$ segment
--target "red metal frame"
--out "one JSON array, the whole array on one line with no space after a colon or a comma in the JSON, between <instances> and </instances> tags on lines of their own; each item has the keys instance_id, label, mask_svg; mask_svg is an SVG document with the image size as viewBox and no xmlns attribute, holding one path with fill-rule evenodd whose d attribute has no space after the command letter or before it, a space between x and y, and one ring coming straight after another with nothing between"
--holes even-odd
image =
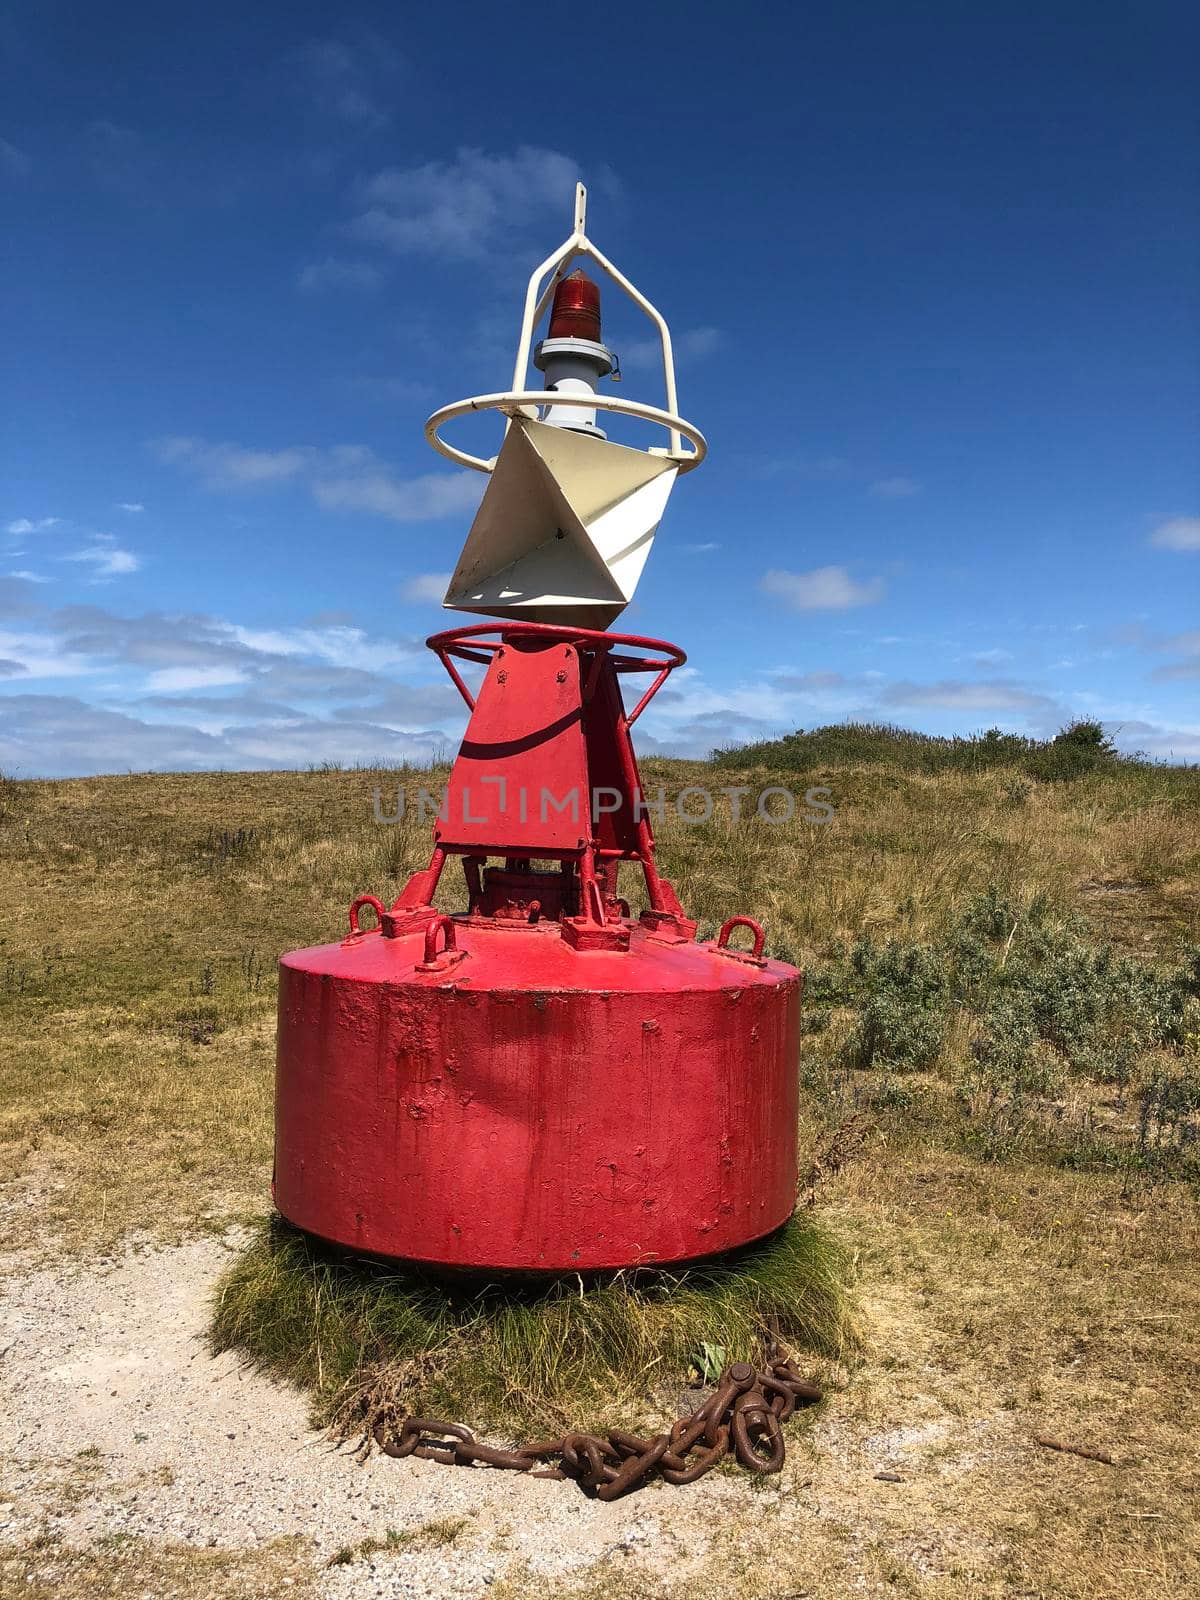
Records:
<instances>
[{"instance_id":1,"label":"red metal frame","mask_svg":"<svg viewBox=\"0 0 1200 1600\"><path fill-rule=\"evenodd\" d=\"M462 856L473 910L488 902L480 887L480 867L488 856L503 857L510 882L532 858L571 863L577 883L577 915L562 917L564 938L615 948L628 947L615 880L620 860L636 861L642 867L654 926L690 938L695 932L668 880L660 876L629 730L673 670L687 662L684 650L663 640L578 627L505 621L469 625L430 636L426 644L438 655L472 715L447 791L459 821L435 827L436 848L428 867L412 876L392 908L392 913L428 913L447 854ZM508 779L522 780L535 770L549 782L565 782L577 793L573 827L535 827L523 812L515 822L504 807ZM625 711L618 678L639 673L655 675L630 714ZM467 785L486 766L486 782L497 786L501 815L495 815L494 793L478 815L482 778L473 792ZM455 662L465 661L488 669L478 694L471 693ZM620 796L614 811L593 817L592 791L602 787ZM531 897L541 880L532 872L528 876ZM586 795L585 815L579 816L579 789Z\"/></svg>"},{"instance_id":2,"label":"red metal frame","mask_svg":"<svg viewBox=\"0 0 1200 1600\"><path fill-rule=\"evenodd\" d=\"M493 654L507 642L527 640L585 646L595 659L591 688L600 663L607 654L615 671L627 673L654 671L658 674L625 723L631 727L672 670L686 663L687 655L680 647L650 637L609 633L604 631L529 622L501 623L486 622L446 631L429 637L425 644L437 654L470 710L474 712L476 701L450 659L456 657L477 664L488 664ZM614 645L659 653L667 657L662 661L610 655ZM499 637L488 639L490 633Z\"/></svg>"}]
</instances>

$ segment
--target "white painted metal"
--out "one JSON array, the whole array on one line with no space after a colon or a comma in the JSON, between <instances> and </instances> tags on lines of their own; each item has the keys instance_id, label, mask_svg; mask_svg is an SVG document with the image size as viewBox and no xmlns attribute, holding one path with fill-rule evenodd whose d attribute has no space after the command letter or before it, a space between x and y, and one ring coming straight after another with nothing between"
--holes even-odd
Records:
<instances>
[{"instance_id":1,"label":"white painted metal","mask_svg":"<svg viewBox=\"0 0 1200 1600\"><path fill-rule=\"evenodd\" d=\"M527 620L606 628L614 621L632 597L680 465L674 461L519 415L509 430L443 603L448 608Z\"/></svg>"},{"instance_id":2,"label":"white painted metal","mask_svg":"<svg viewBox=\"0 0 1200 1600\"><path fill-rule=\"evenodd\" d=\"M523 389L527 381L530 349L533 332L545 311L557 284L579 256L589 257L613 279L655 325L659 333L663 357L666 410L673 415L678 407L671 335L665 319L657 309L603 254L586 236L586 186L577 182L575 202L575 226L572 235L531 276L527 289L525 308L513 377L513 390ZM683 447L677 430L671 430L670 453L678 455ZM540 281L548 273L552 276L539 296Z\"/></svg>"},{"instance_id":3,"label":"white painted metal","mask_svg":"<svg viewBox=\"0 0 1200 1600\"><path fill-rule=\"evenodd\" d=\"M533 354L534 364L545 374L545 388L556 393L595 394L597 381L614 370L615 358L607 347L594 341L575 338L558 338L541 340ZM595 408L550 405L540 419L551 425L562 427L604 438L605 434L595 423Z\"/></svg>"},{"instance_id":4,"label":"white painted metal","mask_svg":"<svg viewBox=\"0 0 1200 1600\"><path fill-rule=\"evenodd\" d=\"M669 448L649 452L674 462L682 473L699 465L707 450L700 432L679 416L672 345L666 319L586 236L586 187L576 185L574 229L570 237L537 268L529 279L511 392L474 398L438 410L426 423L426 437L435 450L460 465L490 473L498 458L476 457L447 443L438 434L443 422L473 410L499 409L511 417L532 407L571 405L593 415L596 409L640 417L663 425L669 433ZM576 259L588 257L622 289L657 327L662 350L666 408L661 409L604 395L559 394L526 389L533 333L550 302L553 291ZM682 447L685 438L695 447L689 452Z\"/></svg>"},{"instance_id":5,"label":"white painted metal","mask_svg":"<svg viewBox=\"0 0 1200 1600\"><path fill-rule=\"evenodd\" d=\"M676 429L694 448L680 453L653 449L645 453L677 467L681 475L701 464L707 454L707 444L699 429L685 420L653 406L605 394L586 396L550 393L543 391L517 391L472 397L443 407L430 416L425 423L425 435L429 443L444 456L463 466L490 473L496 465L497 457L479 458L460 450L440 438L439 430L447 422L470 412L495 409L515 418L522 415L536 420L537 408L550 404L589 407L635 417Z\"/></svg>"}]
</instances>

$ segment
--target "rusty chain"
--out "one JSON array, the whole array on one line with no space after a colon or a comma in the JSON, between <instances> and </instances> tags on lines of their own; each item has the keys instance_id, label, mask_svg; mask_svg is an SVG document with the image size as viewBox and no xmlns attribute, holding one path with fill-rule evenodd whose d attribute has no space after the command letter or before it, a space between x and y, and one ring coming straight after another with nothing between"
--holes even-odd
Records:
<instances>
[{"instance_id":1,"label":"rusty chain","mask_svg":"<svg viewBox=\"0 0 1200 1600\"><path fill-rule=\"evenodd\" d=\"M668 1431L647 1437L616 1429L602 1435L575 1432L508 1450L482 1443L466 1426L437 1419L408 1416L395 1425L379 1420L372 1429L376 1444L386 1455L400 1459L412 1456L445 1464L469 1466L480 1464L542 1477L575 1480L584 1492L603 1501L614 1500L645 1483L656 1472L673 1486L695 1482L727 1456L733 1456L744 1468L763 1475L780 1472L785 1456L783 1426L799 1405L811 1405L822 1399L820 1387L804 1379L789 1358L777 1357L757 1370L747 1362L735 1362L725 1368L712 1395L691 1416L677 1420Z\"/></svg>"}]
</instances>

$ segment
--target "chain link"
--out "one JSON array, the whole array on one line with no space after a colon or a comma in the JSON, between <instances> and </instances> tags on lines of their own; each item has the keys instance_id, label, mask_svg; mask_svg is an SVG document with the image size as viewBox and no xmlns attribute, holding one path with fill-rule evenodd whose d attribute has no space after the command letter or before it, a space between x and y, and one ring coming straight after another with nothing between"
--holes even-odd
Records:
<instances>
[{"instance_id":1,"label":"chain link","mask_svg":"<svg viewBox=\"0 0 1200 1600\"><path fill-rule=\"evenodd\" d=\"M380 1419L372 1430L376 1444L385 1454L400 1459L412 1456L449 1465L485 1465L538 1477L575 1480L586 1493L604 1501L614 1500L645 1483L655 1472L673 1486L695 1482L730 1454L746 1469L761 1474L779 1473L786 1459L783 1425L799 1406L820 1402L822 1389L803 1378L789 1358L776 1357L759 1369L741 1361L726 1366L711 1397L688 1417L678 1419L668 1431L647 1437L614 1428L605 1435L576 1432L507 1450L480 1442L469 1428L445 1420L408 1416L394 1424Z\"/></svg>"}]
</instances>

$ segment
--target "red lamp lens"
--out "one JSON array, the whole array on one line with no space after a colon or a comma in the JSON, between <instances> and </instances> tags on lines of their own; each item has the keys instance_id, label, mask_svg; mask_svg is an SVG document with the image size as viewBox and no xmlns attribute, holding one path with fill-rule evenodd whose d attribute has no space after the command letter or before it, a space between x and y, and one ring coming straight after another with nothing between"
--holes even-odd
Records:
<instances>
[{"instance_id":1,"label":"red lamp lens","mask_svg":"<svg viewBox=\"0 0 1200 1600\"><path fill-rule=\"evenodd\" d=\"M548 336L553 339L562 338L586 339L597 343L601 342L600 297L598 285L585 276L580 268L558 283L554 294Z\"/></svg>"}]
</instances>

